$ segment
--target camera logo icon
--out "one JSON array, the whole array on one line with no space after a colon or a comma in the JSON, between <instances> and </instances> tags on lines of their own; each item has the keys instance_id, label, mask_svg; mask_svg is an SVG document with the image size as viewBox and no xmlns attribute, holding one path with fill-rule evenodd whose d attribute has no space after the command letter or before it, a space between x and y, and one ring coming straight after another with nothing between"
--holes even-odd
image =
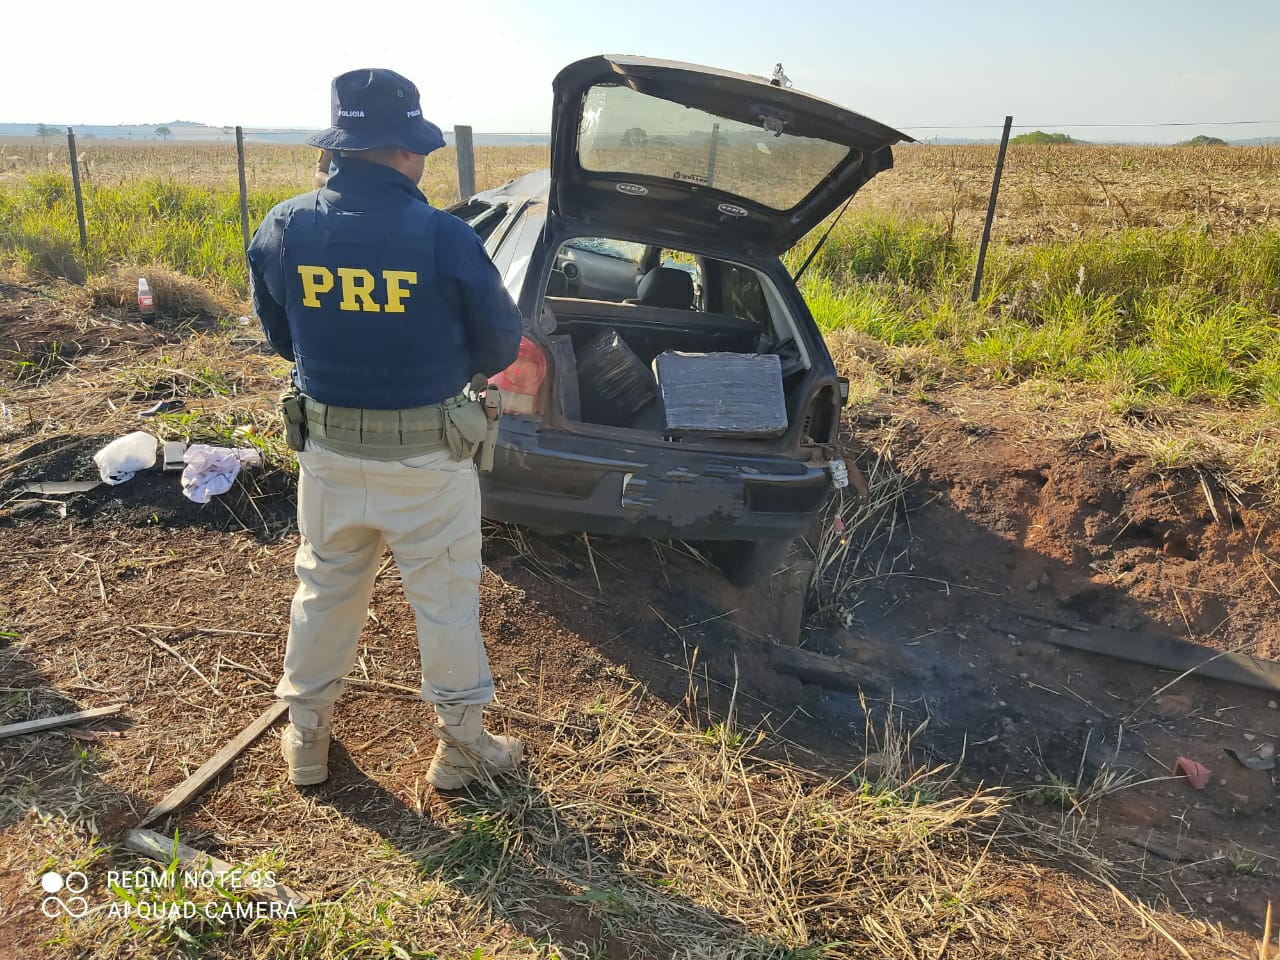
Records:
<instances>
[{"instance_id":1,"label":"camera logo icon","mask_svg":"<svg viewBox=\"0 0 1280 960\"><path fill-rule=\"evenodd\" d=\"M40 883L43 890L46 894L41 904L41 911L47 917L53 918L63 914L74 919L82 918L88 911L89 907L86 899L80 895L88 889L88 877L81 871L71 871L64 876L58 872L50 871L42 875Z\"/></svg>"}]
</instances>

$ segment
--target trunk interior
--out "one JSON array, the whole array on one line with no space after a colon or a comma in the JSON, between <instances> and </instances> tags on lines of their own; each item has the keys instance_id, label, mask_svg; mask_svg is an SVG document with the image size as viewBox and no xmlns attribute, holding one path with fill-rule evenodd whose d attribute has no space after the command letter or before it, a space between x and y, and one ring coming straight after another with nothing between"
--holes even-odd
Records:
<instances>
[{"instance_id":1,"label":"trunk interior","mask_svg":"<svg viewBox=\"0 0 1280 960\"><path fill-rule=\"evenodd\" d=\"M635 429L675 438L716 436L749 439L775 438L786 430L794 392L805 372L797 356L776 348L756 323L734 316L627 303L550 297L545 299L544 330L555 328L549 339L555 371L554 393L561 410L568 421ZM655 363L667 351L714 357L689 359L666 357Z\"/></svg>"}]
</instances>

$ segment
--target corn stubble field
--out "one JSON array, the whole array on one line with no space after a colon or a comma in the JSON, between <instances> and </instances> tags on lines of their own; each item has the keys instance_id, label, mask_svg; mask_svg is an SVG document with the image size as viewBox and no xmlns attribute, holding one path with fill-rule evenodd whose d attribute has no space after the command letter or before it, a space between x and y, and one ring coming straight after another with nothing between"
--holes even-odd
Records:
<instances>
[{"instance_id":1,"label":"corn stubble field","mask_svg":"<svg viewBox=\"0 0 1280 960\"><path fill-rule=\"evenodd\" d=\"M789 763L777 733L699 711L697 664L687 663L690 691L682 708L666 709L616 667L590 699L556 699L548 678L523 679L504 708L506 717L536 718L551 748L539 756L538 776L479 798L448 802L408 784L394 820L362 819L368 796L320 802L281 783L272 743L255 747L234 774L245 796L211 801L202 832L227 836L238 860L295 877L316 899L295 918L220 925L198 921L133 924L103 915L53 923L45 951L59 956L414 957L1239 957L1260 955L1246 937L1163 906L1145 906L1089 846L1098 795L1064 785L1063 815L1046 827L1009 793L968 783L955 768L921 766L907 733L891 723L866 728L866 760L830 779ZM854 380L854 410L886 392L933 404L954 384L1013 388L1008 402L1025 406L1029 430L1067 438L1098 430L1160 471L1192 467L1274 498L1280 442L1280 149L1011 147L980 302L967 298L995 155L992 147L911 146L896 150L896 166L861 193L806 275L804 290L842 370ZM106 380L79 383L62 398L62 430L85 429L109 396L148 397L175 387L208 400L179 424L185 436L233 443L249 425L272 459L287 463L269 404L284 365L235 347L246 296L233 147L81 143L90 251L81 257L64 151L30 144L0 148L0 255L15 282L37 285L87 319L67 336L98 335L94 314L127 312L138 273L153 275L161 314L220 320L134 362L128 334L104 348ZM46 868L130 862L108 842L101 810L121 811L122 783L143 780L146 756L107 744L66 746L40 776L0 769L1 866L26 881ZM250 219L310 184L315 152L305 148L249 146ZM479 148L476 167L481 190L546 164L542 148ZM60 373L57 342L4 361L6 380L35 396ZM222 647L213 684L251 689L254 640L245 636ZM457 198L453 153L445 149L430 158L422 189L439 206ZM86 651L55 678L71 687L112 670L110 650ZM244 547L249 569L287 565L288 540ZM132 589L141 603L165 546L148 531L148 551L161 555ZM298 823L298 834L280 839L253 810ZM186 686L182 665L160 658L156 680ZM513 590L486 578L486 610ZM75 618L70 598L53 597L50 617ZM182 889L148 895L177 902L211 895ZM125 413L93 426L108 433L131 422ZM813 240L788 256L797 267Z\"/></svg>"}]
</instances>

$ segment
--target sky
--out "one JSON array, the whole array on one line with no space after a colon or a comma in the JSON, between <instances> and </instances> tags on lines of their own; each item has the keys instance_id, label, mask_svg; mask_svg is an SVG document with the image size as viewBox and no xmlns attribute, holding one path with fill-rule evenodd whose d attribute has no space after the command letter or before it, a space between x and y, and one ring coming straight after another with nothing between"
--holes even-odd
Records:
<instances>
[{"instance_id":1,"label":"sky","mask_svg":"<svg viewBox=\"0 0 1280 960\"><path fill-rule=\"evenodd\" d=\"M918 139L996 138L1005 115L1013 114L1016 129L1060 130L1081 139L1168 142L1206 133L1230 140L1280 135L1280 3L1275 0L1100 0L1006 2L939 0L704 0L656 4L506 0L419 4L366 0L360 3L215 0L211 3L67 0L57 4L12 0L5 13L5 49L0 58L0 121L62 125L196 121L221 126L321 128L328 125L330 79L345 70L384 65L407 75L421 90L425 115L443 127L469 123L477 132L548 132L552 81L561 66L594 53L626 53L688 61L767 76L779 61L795 86L903 130Z\"/></svg>"}]
</instances>

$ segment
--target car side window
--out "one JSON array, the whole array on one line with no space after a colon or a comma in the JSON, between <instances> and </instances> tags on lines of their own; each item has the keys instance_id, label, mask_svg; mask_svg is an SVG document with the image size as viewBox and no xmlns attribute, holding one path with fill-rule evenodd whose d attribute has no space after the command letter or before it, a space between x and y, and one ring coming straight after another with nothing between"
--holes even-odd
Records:
<instances>
[{"instance_id":1,"label":"car side window","mask_svg":"<svg viewBox=\"0 0 1280 960\"><path fill-rule=\"evenodd\" d=\"M474 230L481 240L487 244L491 236L508 215L508 205L504 203L496 205L479 217L471 224Z\"/></svg>"},{"instance_id":2,"label":"car side window","mask_svg":"<svg viewBox=\"0 0 1280 960\"><path fill-rule=\"evenodd\" d=\"M752 320L763 330L771 329L771 317L766 298L758 274L750 268L722 262L720 266L722 310L741 318Z\"/></svg>"}]
</instances>

